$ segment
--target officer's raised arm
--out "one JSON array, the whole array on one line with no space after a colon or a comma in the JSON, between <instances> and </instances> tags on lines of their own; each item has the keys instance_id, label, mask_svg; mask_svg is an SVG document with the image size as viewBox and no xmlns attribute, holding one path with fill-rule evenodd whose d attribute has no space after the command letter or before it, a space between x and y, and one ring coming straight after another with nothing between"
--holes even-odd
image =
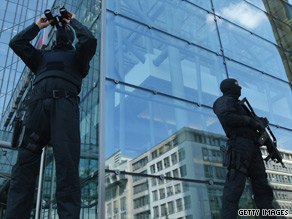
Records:
<instances>
[{"instance_id":1,"label":"officer's raised arm","mask_svg":"<svg viewBox=\"0 0 292 219\"><path fill-rule=\"evenodd\" d=\"M82 24L76 19L76 15L71 12L68 11L68 15L71 19L62 19L65 21L73 27L76 33L76 34L78 41L75 46L77 51L79 52L81 56L81 60L80 60L83 77L84 77L88 74L89 66L89 61L91 60L95 53L97 45L97 40L92 33L87 27Z\"/></svg>"},{"instance_id":2,"label":"officer's raised arm","mask_svg":"<svg viewBox=\"0 0 292 219\"><path fill-rule=\"evenodd\" d=\"M13 38L10 42L9 45L10 47L23 61L34 73L37 71L37 68L42 51L38 49L37 49L29 42L31 41L37 36L40 30L47 27L51 22L52 21L47 21L45 17L40 17L37 22L32 24L19 33L15 36Z\"/></svg>"}]
</instances>

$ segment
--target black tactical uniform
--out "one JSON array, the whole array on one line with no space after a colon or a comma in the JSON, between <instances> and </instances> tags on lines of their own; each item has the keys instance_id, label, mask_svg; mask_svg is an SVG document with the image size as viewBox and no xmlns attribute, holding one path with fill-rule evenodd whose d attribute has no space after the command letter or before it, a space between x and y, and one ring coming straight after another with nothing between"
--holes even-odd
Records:
<instances>
[{"instance_id":1,"label":"black tactical uniform","mask_svg":"<svg viewBox=\"0 0 292 219\"><path fill-rule=\"evenodd\" d=\"M57 207L59 218L64 219L70 219L79 218L81 202L81 196L79 176L80 142L78 94L80 92L82 80L88 73L89 67L89 62L95 53L97 41L88 29L75 19L71 19L70 24L74 29L78 40L75 50L71 43L74 41L74 34L72 28L58 28L56 35L56 44L52 51L48 51L40 50L33 47L29 42L36 37L40 30L37 24L33 24L15 36L10 42L10 46L14 51L36 75L32 95L24 121L24 125L19 140L19 149L17 162L13 169L7 204L7 212L6 216L9 218L29 218L30 213L34 197L36 182L36 178L39 172L40 164L40 160L42 148L50 142L53 148L56 165L56 176L57 186L56 193Z\"/></svg>"},{"instance_id":2,"label":"black tactical uniform","mask_svg":"<svg viewBox=\"0 0 292 219\"><path fill-rule=\"evenodd\" d=\"M261 152L255 142L256 136L256 131L259 125L248 113L244 107L240 103L238 98L241 94L241 88L235 79L226 79L221 82L220 88L224 95L220 97L214 102L213 109L219 120L226 134L229 139L227 144L230 146L230 156L232 153L231 163L228 168L228 173L224 187L222 205L222 219L232 219L237 217L238 211L238 204L245 186L246 177L250 177L254 195L255 202L258 209L273 209L272 201L273 199L273 193L271 188L268 184L267 178Z\"/></svg>"}]
</instances>

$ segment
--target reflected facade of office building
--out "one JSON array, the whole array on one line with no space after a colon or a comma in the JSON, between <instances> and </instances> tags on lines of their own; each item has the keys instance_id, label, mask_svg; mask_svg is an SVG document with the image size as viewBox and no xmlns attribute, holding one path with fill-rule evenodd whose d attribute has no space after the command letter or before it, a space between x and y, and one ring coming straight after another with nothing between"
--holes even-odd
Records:
<instances>
[{"instance_id":1,"label":"reflected facade of office building","mask_svg":"<svg viewBox=\"0 0 292 219\"><path fill-rule=\"evenodd\" d=\"M220 218L221 201L222 191L226 173L226 169L222 167L222 156L218 145L225 144L226 140L224 136L185 127L148 151L133 159L121 156L121 151L118 151L106 161L106 167L108 171L106 178L106 218L116 217L117 218L134 218L185 218L189 219L194 218ZM250 189L248 185L240 203L241 208L252 208L252 203L250 197ZM130 172L131 174L122 175L121 172ZM117 171L109 171L114 167Z\"/></svg>"},{"instance_id":2,"label":"reflected facade of office building","mask_svg":"<svg viewBox=\"0 0 292 219\"><path fill-rule=\"evenodd\" d=\"M81 218L141 219L166 218L192 219L197 218L220 218L222 191L227 170L221 166L222 156L219 146L226 144L226 138L222 128L212 109L213 102L221 95L219 87L221 81L228 77L237 79L242 87L242 97L247 97L258 116L269 118L271 128L275 135L287 169L283 169L280 165L270 161L266 165L268 178L273 189L277 208L288 209L292 215L292 101L292 69L291 30L292 6L285 0L183 0L106 0L100 1L86 0L81 2L66 1L66 7L77 14L77 18L95 34L99 42L99 47L95 56L90 65L90 72L83 82L80 107L81 147L80 178L82 186L82 203ZM41 186L41 204L35 208L40 210L42 218L57 218L54 193L55 189L54 159L50 147L46 151L46 163ZM254 208L251 189L248 182L240 202L240 208ZM10 120L4 128L8 131L14 117ZM62 5L65 1L56 1L53 6ZM267 151L262 147L263 158Z\"/></svg>"},{"instance_id":3,"label":"reflected facade of office building","mask_svg":"<svg viewBox=\"0 0 292 219\"><path fill-rule=\"evenodd\" d=\"M258 115L269 118L273 132L277 136L279 148L285 149L285 163L290 163L292 117L291 90L291 77L289 43L291 38L290 15L291 6L283 1L223 1L219 0L205 1L192 0L184 1L125 1L107 1L106 23L105 118L105 149L106 179L105 218L147 218L220 218L222 192L226 171L222 166L219 145L225 141L224 133L212 109L213 102L221 95L219 85L222 80L228 77L237 79L242 87L242 97L247 97ZM290 190L291 169L281 169L280 165L268 162L267 171L270 182L274 189L277 208L291 209ZM252 194L248 183L241 199L240 208L253 208ZM284 18L277 15L282 11L286 12Z\"/></svg>"}]
</instances>

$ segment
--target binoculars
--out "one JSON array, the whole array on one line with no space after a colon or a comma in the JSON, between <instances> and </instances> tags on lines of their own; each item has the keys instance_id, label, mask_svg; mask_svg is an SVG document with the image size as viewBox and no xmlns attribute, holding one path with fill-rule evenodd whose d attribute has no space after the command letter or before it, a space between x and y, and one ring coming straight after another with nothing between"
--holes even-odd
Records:
<instances>
[{"instance_id":1,"label":"binoculars","mask_svg":"<svg viewBox=\"0 0 292 219\"><path fill-rule=\"evenodd\" d=\"M53 15L50 9L45 10L44 13L47 19L50 20L54 20L51 24L52 26L56 26L58 28L64 25L63 17L64 18L69 19L68 13L65 7L63 7L65 6L61 7L59 11L60 13L60 15L53 16Z\"/></svg>"}]
</instances>

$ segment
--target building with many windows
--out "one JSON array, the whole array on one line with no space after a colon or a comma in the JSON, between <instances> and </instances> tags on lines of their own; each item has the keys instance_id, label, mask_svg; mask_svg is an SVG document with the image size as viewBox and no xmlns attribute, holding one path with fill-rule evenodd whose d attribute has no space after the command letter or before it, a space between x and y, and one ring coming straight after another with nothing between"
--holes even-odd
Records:
<instances>
[{"instance_id":1,"label":"building with many windows","mask_svg":"<svg viewBox=\"0 0 292 219\"><path fill-rule=\"evenodd\" d=\"M10 49L8 44L11 38L17 33L37 20L43 13L43 11L52 6L53 0L43 0L39 1L33 0L22 0L20 1L12 0L1 2L0 7L0 77L1 81L0 86L0 116L1 114L0 123L2 126L4 122L3 119L6 110L12 109L10 103L14 98L15 90L23 72L24 64L16 54ZM34 42L36 43L37 38Z\"/></svg>"},{"instance_id":2,"label":"building with many windows","mask_svg":"<svg viewBox=\"0 0 292 219\"><path fill-rule=\"evenodd\" d=\"M8 19L12 5L19 10L20 6L37 16L47 6L57 12L59 7L63 5L93 32L98 39L98 48L96 54L90 64L90 72L83 82L80 98L81 156L80 167L80 178L82 186L82 203L81 218L191 218L198 214L201 218L220 218L221 201L225 170L221 165L221 155L218 146L225 141L224 132L212 109L213 102L221 95L219 87L221 81L226 78L236 78L242 87L242 97L247 97L258 116L269 118L271 128L278 140L278 145L288 169L283 169L272 162L267 163L267 173L274 190L277 208L291 209L291 192L290 177L292 134L292 53L291 49L292 35L291 31L292 7L288 0L232 0L228 1L216 0L88 0L78 1L68 0L42 1L4 1L6 5L0 4L0 26L2 30L0 40L6 44L6 49L0 48L2 68L1 102L2 114L1 118L0 185L0 194L5 194L9 185L11 166L15 161L17 152L8 147L13 123L17 115L22 115L25 111L25 101L30 91L29 77L33 74L19 62L14 66L17 57L7 46L10 38L31 22L12 30L6 40L2 35L13 29L6 29L4 18ZM55 189L55 170L54 159L50 146L44 150L43 163L45 164L36 191L40 191L36 197L36 207L32 212L32 218L36 213L42 218L57 218L54 195ZM248 183L240 204L240 208L253 208L249 184ZM12 16L12 26L21 24L24 19L17 17L21 10ZM48 28L48 47L53 43L55 33ZM5 214L5 198L1 202L1 213ZM5 81L9 75L12 85L7 89ZM30 8L31 2L38 2L36 10ZM40 35L33 44L39 46ZM14 67L7 70L10 63Z\"/></svg>"},{"instance_id":3,"label":"building with many windows","mask_svg":"<svg viewBox=\"0 0 292 219\"><path fill-rule=\"evenodd\" d=\"M106 218L127 218L132 216L134 218L164 218L167 216L170 218L220 218L220 215L222 191L226 174L226 168L222 167L222 154L220 150L220 145L225 145L227 140L225 136L185 127L148 151L133 159L126 158L121 156L121 151L118 151L109 158L106 162L106 168L108 172L106 179ZM274 191L275 200L274 203L278 208L292 210L292 201L289 191L291 191L292 176L291 162L292 164L292 151L280 149L283 158L283 162L287 168L283 168L281 165L270 160L266 164L268 179ZM252 191L248 180L245 191L242 196L240 204L241 209L253 208ZM120 172L131 172L133 177L125 176ZM263 146L262 150L263 158L268 155L266 150ZM188 180L195 178L197 180ZM215 187L212 183L216 183Z\"/></svg>"}]
</instances>

